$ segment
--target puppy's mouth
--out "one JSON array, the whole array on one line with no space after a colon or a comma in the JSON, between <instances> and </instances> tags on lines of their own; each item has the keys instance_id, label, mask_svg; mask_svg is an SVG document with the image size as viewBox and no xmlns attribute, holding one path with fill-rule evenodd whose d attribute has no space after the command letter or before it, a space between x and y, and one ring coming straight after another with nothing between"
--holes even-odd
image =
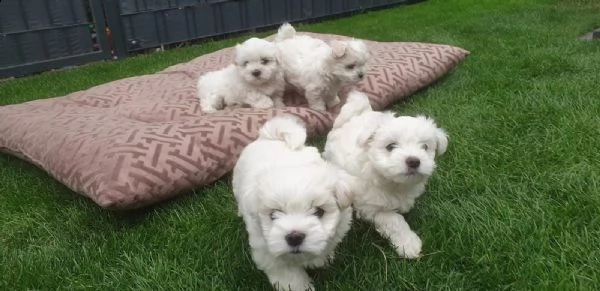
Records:
<instances>
[{"instance_id":1,"label":"puppy's mouth","mask_svg":"<svg viewBox=\"0 0 600 291\"><path fill-rule=\"evenodd\" d=\"M298 255L303 253L300 249L296 247L297 248L293 248L290 252L291 254Z\"/></svg>"},{"instance_id":2,"label":"puppy's mouth","mask_svg":"<svg viewBox=\"0 0 600 291\"><path fill-rule=\"evenodd\" d=\"M260 84L266 83L270 80L264 76L260 75L262 76L250 76L250 79L249 79L251 83Z\"/></svg>"},{"instance_id":3,"label":"puppy's mouth","mask_svg":"<svg viewBox=\"0 0 600 291\"><path fill-rule=\"evenodd\" d=\"M403 174L403 175L408 177L419 176L423 174L416 169L409 169L404 173Z\"/></svg>"}]
</instances>

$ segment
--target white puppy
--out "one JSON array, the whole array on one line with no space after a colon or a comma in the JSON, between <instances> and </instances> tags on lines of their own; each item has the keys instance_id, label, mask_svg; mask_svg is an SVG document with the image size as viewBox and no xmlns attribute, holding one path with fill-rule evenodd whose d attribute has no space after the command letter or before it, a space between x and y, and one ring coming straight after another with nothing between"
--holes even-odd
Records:
<instances>
[{"instance_id":1,"label":"white puppy","mask_svg":"<svg viewBox=\"0 0 600 291\"><path fill-rule=\"evenodd\" d=\"M437 127L433 120L422 116L414 117L404 116L396 117L391 112L373 112L365 94L354 91L349 94L347 103L342 106L340 114L336 119L332 130L328 135L323 156L327 160L336 164L358 179L358 183L354 183L351 190L355 193L353 206L356 210L359 218L371 221L375 225L378 232L389 239L400 256L408 258L418 258L423 244L416 233L411 230L401 213L406 213L413 207L416 198L424 193L427 180L433 173L435 166L434 157L445 152L448 140L447 135L443 130Z\"/></svg>"},{"instance_id":2,"label":"white puppy","mask_svg":"<svg viewBox=\"0 0 600 291\"><path fill-rule=\"evenodd\" d=\"M279 28L275 41L280 52L281 65L285 73L285 80L304 93L310 108L320 110L333 107L339 103L338 91L344 86L357 83L362 80L365 74L365 66L370 56L366 44L362 41L357 40L343 41L332 41L328 44L321 40L305 35L297 36L294 28L290 24L286 23Z\"/></svg>"},{"instance_id":3,"label":"white puppy","mask_svg":"<svg viewBox=\"0 0 600 291\"><path fill-rule=\"evenodd\" d=\"M249 106L255 108L283 107L283 95L285 87L285 82L283 72L279 64L277 47L271 42L257 38L251 38L235 46L235 59L234 63L223 69L202 75L198 80L197 89L202 111L208 113L228 107L234 107Z\"/></svg>"},{"instance_id":4,"label":"white puppy","mask_svg":"<svg viewBox=\"0 0 600 291\"><path fill-rule=\"evenodd\" d=\"M341 242L350 227L352 217L348 189L339 177L344 173L337 168L326 163L321 157L316 147L305 147L306 130L299 120L292 116L279 116L269 121L260 129L259 138L244 149L233 171L233 191L238 204L239 213L244 219L249 236L249 240L253 259L258 268L265 272L270 282L279 290L296 290L315 289L304 267L320 267L325 265L333 258L335 246Z\"/></svg>"}]
</instances>

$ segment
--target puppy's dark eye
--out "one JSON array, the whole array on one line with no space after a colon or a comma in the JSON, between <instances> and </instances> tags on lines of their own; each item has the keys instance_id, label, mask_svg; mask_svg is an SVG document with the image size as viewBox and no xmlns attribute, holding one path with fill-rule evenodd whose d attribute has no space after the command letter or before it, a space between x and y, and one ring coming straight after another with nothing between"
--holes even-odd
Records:
<instances>
[{"instance_id":1,"label":"puppy's dark eye","mask_svg":"<svg viewBox=\"0 0 600 291\"><path fill-rule=\"evenodd\" d=\"M348 64L350 65L346 65L346 69L350 70L354 69L356 65L354 64Z\"/></svg>"},{"instance_id":2,"label":"puppy's dark eye","mask_svg":"<svg viewBox=\"0 0 600 291\"><path fill-rule=\"evenodd\" d=\"M316 207L314 214L316 216L319 218L322 218L325 213L325 210L324 209L320 207Z\"/></svg>"},{"instance_id":3,"label":"puppy's dark eye","mask_svg":"<svg viewBox=\"0 0 600 291\"><path fill-rule=\"evenodd\" d=\"M269 59L265 58L261 58L261 64L264 65L268 64L270 61Z\"/></svg>"},{"instance_id":4,"label":"puppy's dark eye","mask_svg":"<svg viewBox=\"0 0 600 291\"><path fill-rule=\"evenodd\" d=\"M423 144L421 147L422 149L427 151L429 147L428 146L427 144Z\"/></svg>"},{"instance_id":5,"label":"puppy's dark eye","mask_svg":"<svg viewBox=\"0 0 600 291\"><path fill-rule=\"evenodd\" d=\"M271 220L274 220L278 218L279 213L281 213L281 211L279 210L272 210L269 216L270 216Z\"/></svg>"},{"instance_id":6,"label":"puppy's dark eye","mask_svg":"<svg viewBox=\"0 0 600 291\"><path fill-rule=\"evenodd\" d=\"M391 143L387 145L386 148L387 151L390 152L395 148L397 147L397 144L395 143Z\"/></svg>"}]
</instances>

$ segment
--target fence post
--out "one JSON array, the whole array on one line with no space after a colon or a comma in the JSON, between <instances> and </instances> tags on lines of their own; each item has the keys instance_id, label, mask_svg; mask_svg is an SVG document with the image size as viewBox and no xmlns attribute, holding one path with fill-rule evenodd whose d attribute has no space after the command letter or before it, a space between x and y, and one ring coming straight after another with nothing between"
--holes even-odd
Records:
<instances>
[{"instance_id":1,"label":"fence post","mask_svg":"<svg viewBox=\"0 0 600 291\"><path fill-rule=\"evenodd\" d=\"M111 54L111 50L106 30L107 26L105 18L105 15L103 11L102 0L92 0L88 3L90 3L90 7L92 11L92 21L95 25L96 33L97 40L101 51L105 53L105 58L110 60Z\"/></svg>"},{"instance_id":2,"label":"fence post","mask_svg":"<svg viewBox=\"0 0 600 291\"><path fill-rule=\"evenodd\" d=\"M107 21L107 24L110 29L111 33L116 56L120 59L127 57L128 49L126 34L123 28L123 25L121 21L121 16L119 4L118 0L103 0L105 9L105 13Z\"/></svg>"}]
</instances>

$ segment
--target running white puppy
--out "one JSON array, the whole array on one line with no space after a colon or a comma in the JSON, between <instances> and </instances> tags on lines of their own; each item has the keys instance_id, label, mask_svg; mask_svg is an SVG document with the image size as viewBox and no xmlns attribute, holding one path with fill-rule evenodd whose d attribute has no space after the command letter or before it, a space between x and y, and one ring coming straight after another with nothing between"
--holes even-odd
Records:
<instances>
[{"instance_id":1,"label":"running white puppy","mask_svg":"<svg viewBox=\"0 0 600 291\"><path fill-rule=\"evenodd\" d=\"M233 171L233 191L238 204L239 213L245 222L253 259L259 269L263 270L273 286L279 290L299 290L314 289L310 278L303 268L324 266L333 258L335 246L340 243L350 227L352 216L348 189L340 178L343 172L325 162L316 148L305 146L306 130L301 121L292 116L279 116L269 121L261 128L258 139L244 149Z\"/></svg>"},{"instance_id":2,"label":"running white puppy","mask_svg":"<svg viewBox=\"0 0 600 291\"><path fill-rule=\"evenodd\" d=\"M305 35L297 35L295 30L290 24L286 23L279 28L275 41L280 52L281 65L285 73L285 80L304 93L310 108L320 110L333 107L340 102L338 95L339 90L344 86L357 83L365 77L365 66L370 56L368 49L365 43L359 40L341 41L332 41L328 44L321 40Z\"/></svg>"},{"instance_id":3,"label":"running white puppy","mask_svg":"<svg viewBox=\"0 0 600 291\"><path fill-rule=\"evenodd\" d=\"M416 199L424 193L425 185L435 168L434 156L442 154L446 151L448 140L447 134L435 124L433 120L422 116L415 117L405 116L395 117L393 113L373 111L365 94L354 91L349 94L347 103L342 106L340 114L336 119L332 130L328 135L323 156L327 160L336 164L358 179L358 183L353 184L351 192L355 193L353 206L356 210L359 218L371 221L381 235L390 239L400 257L415 258L420 256L422 242L416 233L411 230L401 213L407 213L414 205Z\"/></svg>"},{"instance_id":4,"label":"running white puppy","mask_svg":"<svg viewBox=\"0 0 600 291\"><path fill-rule=\"evenodd\" d=\"M251 38L235 46L235 59L234 63L218 71L210 72L201 76L198 81L197 89L201 107L204 113L209 113L229 107L239 107L248 106L262 109L276 107L283 107L283 95L285 87L284 75L278 60L278 52L274 43L258 38Z\"/></svg>"}]
</instances>

